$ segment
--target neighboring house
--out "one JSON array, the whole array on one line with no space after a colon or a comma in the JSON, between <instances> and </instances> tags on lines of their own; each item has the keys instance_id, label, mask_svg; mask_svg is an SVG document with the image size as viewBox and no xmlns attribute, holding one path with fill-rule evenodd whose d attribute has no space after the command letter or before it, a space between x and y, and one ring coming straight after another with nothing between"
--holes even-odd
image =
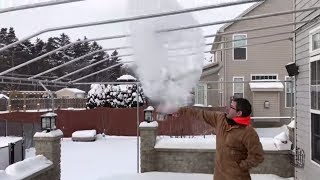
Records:
<instances>
[{"instance_id":1,"label":"neighboring house","mask_svg":"<svg viewBox=\"0 0 320 180\"><path fill-rule=\"evenodd\" d=\"M310 180L319 179L320 175L320 10L317 10L300 13L296 13L295 18L296 22L308 20L312 20L314 21L304 24L300 24L296 26L295 41L295 62L299 68L299 73L296 77L296 139L297 147L303 150L305 155L305 160L300 162L304 163L304 167L300 168L296 168L296 180ZM295 5L297 9L316 7L320 7L320 2L313 0L298 0Z\"/></svg>"},{"instance_id":2,"label":"neighboring house","mask_svg":"<svg viewBox=\"0 0 320 180\"><path fill-rule=\"evenodd\" d=\"M292 97L290 83L278 82L265 82L261 83L261 81L280 81L289 80L285 65L293 61L292 53L293 47L293 42L289 40L289 37L294 37L292 33L276 35L267 37L255 38L261 36L271 35L283 32L293 32L293 26L236 33L232 33L240 30L277 25L293 22L294 18L291 13L290 15L277 16L260 19L241 21L227 24L219 29L212 48L216 62L222 64L223 68L219 72L218 80L226 83L221 83L222 92L219 97L222 101L220 106L228 106L232 97L241 97L248 98L253 106L253 111L252 116L261 118L263 119L255 119L254 122L265 122L261 124L268 124L279 125L283 123L289 123L291 119L270 118L271 117L290 117L292 111L291 106ZM266 0L252 6L238 17L245 17L291 10L293 9L293 0ZM252 46L249 44L255 44L277 40L287 38L287 40ZM248 83L231 83L239 81L245 81ZM262 117L270 117L268 119Z\"/></svg>"},{"instance_id":3,"label":"neighboring house","mask_svg":"<svg viewBox=\"0 0 320 180\"><path fill-rule=\"evenodd\" d=\"M195 90L195 104L202 104L206 106L212 105L213 107L222 106L222 99L220 99L221 89L221 88L220 84L216 83L219 79L218 73L219 71L222 67L219 63L213 62L203 67L202 73L200 78L200 82Z\"/></svg>"},{"instance_id":4,"label":"neighboring house","mask_svg":"<svg viewBox=\"0 0 320 180\"><path fill-rule=\"evenodd\" d=\"M8 106L9 97L3 94L0 94L0 111L6 111Z\"/></svg>"},{"instance_id":5,"label":"neighboring house","mask_svg":"<svg viewBox=\"0 0 320 180\"><path fill-rule=\"evenodd\" d=\"M85 91L79 90L81 89L73 88L64 88L62 89L55 92L55 93L58 99L62 99L79 98L85 98Z\"/></svg>"}]
</instances>

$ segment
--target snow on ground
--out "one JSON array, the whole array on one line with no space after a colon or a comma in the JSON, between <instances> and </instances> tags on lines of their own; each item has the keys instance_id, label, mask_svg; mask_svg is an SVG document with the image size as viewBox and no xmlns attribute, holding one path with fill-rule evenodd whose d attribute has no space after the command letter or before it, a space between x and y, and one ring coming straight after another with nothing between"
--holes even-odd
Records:
<instances>
[{"instance_id":1,"label":"snow on ground","mask_svg":"<svg viewBox=\"0 0 320 180\"><path fill-rule=\"evenodd\" d=\"M180 179L187 180L213 180L213 175L207 174L200 174L180 173L176 173L156 172L148 172L150 173L132 174L127 174L114 176L110 176L99 179L100 180L112 180L116 179L117 180L165 180L163 179L170 180L182 180ZM281 178L275 175L253 174L252 176L252 180L293 180L293 178Z\"/></svg>"},{"instance_id":2,"label":"snow on ground","mask_svg":"<svg viewBox=\"0 0 320 180\"><path fill-rule=\"evenodd\" d=\"M97 135L97 140L93 142L74 142L69 138L65 138L61 141L62 145L62 160L61 164L62 174L62 180L72 180L74 179L85 180L89 179L94 180L150 180L164 180L162 179L171 180L181 179L188 180L212 180L212 175L204 174L192 174L157 172L137 174L137 137L104 136ZM202 136L198 136L191 138L171 138L167 136L162 136L158 137L157 146L159 148L189 148L201 143L197 142L199 141L205 144L202 147L197 148L209 148L211 145L214 146L214 136L206 136L206 139ZM252 175L253 180L289 180L272 175ZM26 157L31 157L35 155L35 150L32 148L26 151ZM270 144L268 146L272 147L276 150L274 143L272 146L272 138L261 138L263 143L268 139Z\"/></svg>"}]
</instances>

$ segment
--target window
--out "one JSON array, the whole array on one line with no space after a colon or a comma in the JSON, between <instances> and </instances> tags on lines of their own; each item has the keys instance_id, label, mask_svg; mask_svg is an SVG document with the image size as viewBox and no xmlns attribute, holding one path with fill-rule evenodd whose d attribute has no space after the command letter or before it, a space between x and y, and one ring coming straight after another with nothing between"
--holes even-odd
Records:
<instances>
[{"instance_id":1,"label":"window","mask_svg":"<svg viewBox=\"0 0 320 180\"><path fill-rule=\"evenodd\" d=\"M223 85L224 85L222 81L224 80L221 78L220 77L219 90L219 106L223 106L223 87L224 89Z\"/></svg>"},{"instance_id":2,"label":"window","mask_svg":"<svg viewBox=\"0 0 320 180\"><path fill-rule=\"evenodd\" d=\"M319 60L311 61L315 58L311 58L310 66L311 74L311 85L310 89L311 95L311 109L316 110L320 110L320 58L317 59Z\"/></svg>"},{"instance_id":3,"label":"window","mask_svg":"<svg viewBox=\"0 0 320 180\"><path fill-rule=\"evenodd\" d=\"M251 75L251 80L254 81L260 81L258 80L263 81L274 80L278 80L278 75L276 74L257 74L259 75L253 74L255 75Z\"/></svg>"},{"instance_id":4,"label":"window","mask_svg":"<svg viewBox=\"0 0 320 180\"><path fill-rule=\"evenodd\" d=\"M246 60L247 58L247 38L246 40L247 36L246 34L237 34L233 35L233 37L234 42L233 43L233 54L234 60Z\"/></svg>"},{"instance_id":5,"label":"window","mask_svg":"<svg viewBox=\"0 0 320 180\"><path fill-rule=\"evenodd\" d=\"M233 83L233 94L234 98L243 98L244 96L244 83ZM236 82L242 82L244 81L244 77L233 77L233 81Z\"/></svg>"},{"instance_id":6,"label":"window","mask_svg":"<svg viewBox=\"0 0 320 180\"><path fill-rule=\"evenodd\" d=\"M320 25L319 27L311 31L310 32L310 37L309 35L310 43L309 41L310 47L310 51L309 49L310 55L310 90L311 112L311 141L312 147L311 152L312 160L317 163L320 164Z\"/></svg>"},{"instance_id":7,"label":"window","mask_svg":"<svg viewBox=\"0 0 320 180\"><path fill-rule=\"evenodd\" d=\"M312 160L319 164L320 164L320 114L317 114L311 113L311 117L312 123L311 128L312 126L312 135L311 139L312 149Z\"/></svg>"},{"instance_id":8,"label":"window","mask_svg":"<svg viewBox=\"0 0 320 180\"><path fill-rule=\"evenodd\" d=\"M286 108L290 108L292 105L294 108L294 94L295 90L293 86L292 88L293 83L289 82L285 82L285 94L286 92L285 98ZM291 80L289 76L286 76L285 79L286 81L290 81Z\"/></svg>"},{"instance_id":9,"label":"window","mask_svg":"<svg viewBox=\"0 0 320 180\"><path fill-rule=\"evenodd\" d=\"M195 104L201 104L206 106L207 104L207 84L198 84L195 92Z\"/></svg>"},{"instance_id":10,"label":"window","mask_svg":"<svg viewBox=\"0 0 320 180\"><path fill-rule=\"evenodd\" d=\"M312 56L320 53L320 25L319 27L314 29L315 30L310 31L310 35L309 38L310 42L309 49L310 55Z\"/></svg>"}]
</instances>

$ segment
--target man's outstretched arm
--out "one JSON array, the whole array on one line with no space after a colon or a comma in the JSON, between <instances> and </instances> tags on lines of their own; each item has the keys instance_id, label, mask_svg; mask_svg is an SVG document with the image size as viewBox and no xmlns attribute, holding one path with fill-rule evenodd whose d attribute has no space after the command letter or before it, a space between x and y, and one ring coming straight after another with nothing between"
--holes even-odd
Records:
<instances>
[{"instance_id":1,"label":"man's outstretched arm","mask_svg":"<svg viewBox=\"0 0 320 180\"><path fill-rule=\"evenodd\" d=\"M196 118L196 119L205 121L207 123L213 127L216 128L220 122L221 121L224 119L225 115L225 113L217 111L207 110L203 108L197 107L183 107L179 109L178 114L179 115L183 115Z\"/></svg>"}]
</instances>

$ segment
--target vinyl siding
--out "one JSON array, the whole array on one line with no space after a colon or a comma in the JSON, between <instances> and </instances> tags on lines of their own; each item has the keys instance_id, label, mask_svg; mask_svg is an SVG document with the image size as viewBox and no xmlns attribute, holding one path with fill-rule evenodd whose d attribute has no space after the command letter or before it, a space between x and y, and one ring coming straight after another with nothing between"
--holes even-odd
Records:
<instances>
[{"instance_id":1,"label":"vinyl siding","mask_svg":"<svg viewBox=\"0 0 320 180\"><path fill-rule=\"evenodd\" d=\"M311 126L310 103L310 84L309 51L309 31L320 24L319 20L318 23L314 24L309 23L309 24L297 26L298 32L297 30L295 39L296 47L296 63L299 67L300 72L296 79L296 99L297 107L296 111L297 125L297 146L303 149L306 155L305 164L305 168L296 168L296 180L312 180L317 179L320 175L320 165L317 165L311 161ZM306 8L316 6L320 6L320 2L317 0L297 0L295 5L297 9ZM312 12L296 13L296 21L309 20L319 16L320 11L316 11Z\"/></svg>"},{"instance_id":2,"label":"vinyl siding","mask_svg":"<svg viewBox=\"0 0 320 180\"><path fill-rule=\"evenodd\" d=\"M280 108L279 99L280 97L279 92L254 92L253 95L253 114L255 117L255 114L259 114L259 116L270 117L275 117L280 116ZM270 108L264 108L264 103L265 101L269 101L270 103ZM271 121L279 121L279 119L274 119Z\"/></svg>"},{"instance_id":3,"label":"vinyl siding","mask_svg":"<svg viewBox=\"0 0 320 180\"><path fill-rule=\"evenodd\" d=\"M224 50L225 55L223 58L226 62L226 81L232 81L233 76L244 76L246 82L247 81L251 80L251 74L278 74L278 80L285 80L285 76L287 76L285 65L293 61L292 50L293 42L289 40L282 41L273 43L247 47L247 61L233 61L233 50ZM285 15L283 16L279 16L247 21L237 22L228 27L225 32L264 26L271 26L277 24L282 24L292 22L295 16L291 15ZM275 12L292 10L294 5L292 0L266 0L266 2L262 4L247 14L246 16L250 16ZM292 26L285 27L255 31L239 34L247 34L247 38L290 31L294 29L293 25ZM247 44L254 44L292 37L292 34L286 34L284 35L278 35L271 37L252 39L247 40ZM280 94L280 102L279 104L281 116L290 116L290 108L285 108L285 89ZM252 102L252 93L248 84L245 84L245 89L244 96ZM227 89L226 102L232 95L232 84L229 84ZM227 41L233 39L233 35L224 35L221 40ZM233 47L233 43L227 43L225 47ZM255 116L261 116L264 114L255 113ZM275 111L276 115L279 112Z\"/></svg>"}]
</instances>

